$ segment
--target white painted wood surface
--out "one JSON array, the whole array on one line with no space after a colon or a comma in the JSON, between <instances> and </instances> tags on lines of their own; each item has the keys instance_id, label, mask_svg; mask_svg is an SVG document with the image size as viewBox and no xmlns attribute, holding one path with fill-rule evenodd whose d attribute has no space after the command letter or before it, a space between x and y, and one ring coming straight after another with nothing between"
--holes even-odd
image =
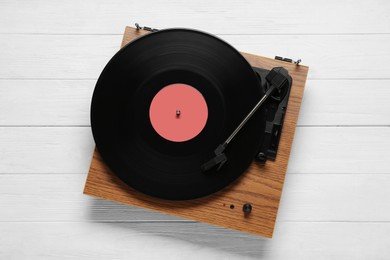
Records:
<instances>
[{"instance_id":1,"label":"white painted wood surface","mask_svg":"<svg viewBox=\"0 0 390 260\"><path fill-rule=\"evenodd\" d=\"M390 62L390 2L382 0L364 1L303 0L291 1L172 1L96 1L0 0L0 259L316 259L390 259ZM82 191L94 145L89 125L89 105L95 82L105 64L119 47L124 27L135 22L158 28L177 27L191 27L217 34L240 50L270 56L278 55L303 59L310 69L274 237L270 240L162 214L84 196Z\"/></svg>"}]
</instances>

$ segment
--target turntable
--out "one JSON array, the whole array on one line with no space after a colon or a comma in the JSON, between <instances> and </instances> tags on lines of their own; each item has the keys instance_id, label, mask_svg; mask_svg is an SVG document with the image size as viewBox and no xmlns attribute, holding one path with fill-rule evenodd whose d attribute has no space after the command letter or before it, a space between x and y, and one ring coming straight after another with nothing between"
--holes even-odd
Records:
<instances>
[{"instance_id":1,"label":"turntable","mask_svg":"<svg viewBox=\"0 0 390 260\"><path fill-rule=\"evenodd\" d=\"M211 34L183 28L159 30L137 25L137 28L126 27L121 49L108 63L101 74L95 88L91 105L91 126L96 145L86 183L84 193L93 196L203 222L267 237L272 237L294 134L308 70L305 66L291 60L279 57L272 59L246 53L240 53L227 43Z\"/></svg>"}]
</instances>

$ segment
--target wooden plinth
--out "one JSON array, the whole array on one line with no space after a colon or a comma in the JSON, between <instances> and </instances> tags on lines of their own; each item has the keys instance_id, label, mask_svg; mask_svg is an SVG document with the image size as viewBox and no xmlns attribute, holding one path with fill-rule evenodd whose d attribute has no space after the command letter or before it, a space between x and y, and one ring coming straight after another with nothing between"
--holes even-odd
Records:
<instances>
[{"instance_id":1,"label":"wooden plinth","mask_svg":"<svg viewBox=\"0 0 390 260\"><path fill-rule=\"evenodd\" d=\"M171 201L154 198L143 194L131 188L125 184L108 169L95 148L84 191L85 194L126 204L158 211L177 216L238 230L266 237L272 237L276 219L292 144L308 71L307 66L293 64L247 53L242 53L252 66L268 69L279 66L286 67L293 79L293 83L279 146L277 157L275 161L267 161L263 167L254 162L240 178L229 186L218 192L203 198L187 201ZM149 32L130 27L126 27L122 43L122 47L132 40ZM253 207L252 212L245 217L241 207L246 203L251 203Z\"/></svg>"}]
</instances>

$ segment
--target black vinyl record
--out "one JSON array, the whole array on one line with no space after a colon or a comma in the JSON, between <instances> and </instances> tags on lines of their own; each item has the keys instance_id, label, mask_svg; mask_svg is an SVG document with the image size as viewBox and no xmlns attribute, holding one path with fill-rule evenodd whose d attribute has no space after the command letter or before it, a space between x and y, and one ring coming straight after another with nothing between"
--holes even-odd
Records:
<instances>
[{"instance_id":1,"label":"black vinyl record","mask_svg":"<svg viewBox=\"0 0 390 260\"><path fill-rule=\"evenodd\" d=\"M105 67L99 78L94 91L91 108L91 124L94 138L99 152L110 169L122 180L130 186L143 193L164 199L177 200L195 199L216 192L236 180L246 169L252 161L259 146L265 126L265 112L261 109L253 116L228 146L226 150L228 161L220 170L206 174L201 171L201 165L214 156L213 150L226 139L264 94L253 69L240 53L227 43L212 35L198 31L186 29L167 29L145 35L131 42L120 50ZM207 121L202 131L192 139L181 142L170 141L160 136L152 126L149 116L150 105L155 95L164 87L176 83L187 84L195 88L203 95L208 107Z\"/></svg>"}]
</instances>

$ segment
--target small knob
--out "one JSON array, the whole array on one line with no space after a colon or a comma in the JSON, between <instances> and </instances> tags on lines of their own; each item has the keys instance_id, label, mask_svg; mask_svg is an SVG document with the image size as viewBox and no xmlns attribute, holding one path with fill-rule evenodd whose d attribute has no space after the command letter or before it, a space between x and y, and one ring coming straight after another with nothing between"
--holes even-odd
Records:
<instances>
[{"instance_id":1,"label":"small knob","mask_svg":"<svg viewBox=\"0 0 390 260\"><path fill-rule=\"evenodd\" d=\"M249 203L247 203L243 205L243 211L245 214L249 214L252 210L252 205Z\"/></svg>"}]
</instances>

